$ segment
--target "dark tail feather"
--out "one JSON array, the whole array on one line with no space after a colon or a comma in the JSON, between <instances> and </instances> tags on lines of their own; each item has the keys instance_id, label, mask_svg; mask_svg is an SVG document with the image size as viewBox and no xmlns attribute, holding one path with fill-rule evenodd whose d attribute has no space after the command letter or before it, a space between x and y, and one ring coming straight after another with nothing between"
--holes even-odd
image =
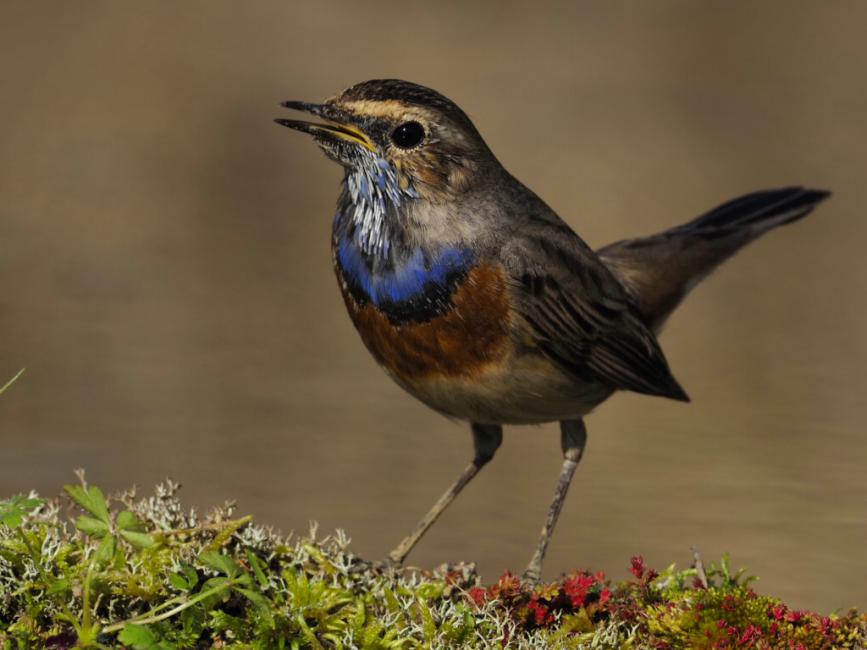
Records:
<instances>
[{"instance_id":1,"label":"dark tail feather","mask_svg":"<svg viewBox=\"0 0 867 650\"><path fill-rule=\"evenodd\" d=\"M757 228L763 231L799 220L809 214L817 204L829 196L830 192L822 190L812 190L799 187L790 187L781 189L764 191L748 194L725 203L687 223L667 231L661 235L675 236L686 234L693 234L712 238L725 236L735 232Z\"/></svg>"},{"instance_id":2,"label":"dark tail feather","mask_svg":"<svg viewBox=\"0 0 867 650\"><path fill-rule=\"evenodd\" d=\"M669 315L691 289L715 268L742 247L773 228L796 221L806 216L822 201L830 195L828 191L791 187L752 193L727 202L687 223L649 237L620 241L600 249L598 254L625 286L649 326L658 332Z\"/></svg>"}]
</instances>

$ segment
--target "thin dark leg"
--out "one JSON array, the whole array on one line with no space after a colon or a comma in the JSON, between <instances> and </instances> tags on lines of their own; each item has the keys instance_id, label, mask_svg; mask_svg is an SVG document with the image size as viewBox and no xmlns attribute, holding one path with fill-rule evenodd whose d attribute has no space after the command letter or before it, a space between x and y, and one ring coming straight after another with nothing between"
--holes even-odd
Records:
<instances>
[{"instance_id":1,"label":"thin dark leg","mask_svg":"<svg viewBox=\"0 0 867 650\"><path fill-rule=\"evenodd\" d=\"M581 459L588 435L582 419L561 422L561 444L564 456L564 460L555 494L549 509L546 521L541 532L537 548L523 576L524 580L531 582L538 582L541 577L542 565L550 539L562 508L563 502L577 466Z\"/></svg>"},{"instance_id":2,"label":"thin dark leg","mask_svg":"<svg viewBox=\"0 0 867 650\"><path fill-rule=\"evenodd\" d=\"M463 471L456 481L442 496L418 524L409 536L402 540L398 545L389 555L389 559L400 565L411 550L440 515L485 464L491 460L502 441L502 427L498 425L490 425L472 424L472 428L474 447L474 457L472 461Z\"/></svg>"}]
</instances>

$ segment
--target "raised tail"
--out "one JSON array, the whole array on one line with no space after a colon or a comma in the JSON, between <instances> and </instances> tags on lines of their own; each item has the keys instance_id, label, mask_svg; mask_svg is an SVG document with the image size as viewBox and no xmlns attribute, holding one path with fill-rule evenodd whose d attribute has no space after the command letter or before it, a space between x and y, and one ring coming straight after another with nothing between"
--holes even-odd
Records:
<instances>
[{"instance_id":1,"label":"raised tail","mask_svg":"<svg viewBox=\"0 0 867 650\"><path fill-rule=\"evenodd\" d=\"M791 187L752 193L727 202L687 223L652 236L619 241L596 252L626 288L647 324L657 333L668 317L689 291L720 264L744 246L775 227L796 221L806 216L822 201L830 195L828 191Z\"/></svg>"}]
</instances>

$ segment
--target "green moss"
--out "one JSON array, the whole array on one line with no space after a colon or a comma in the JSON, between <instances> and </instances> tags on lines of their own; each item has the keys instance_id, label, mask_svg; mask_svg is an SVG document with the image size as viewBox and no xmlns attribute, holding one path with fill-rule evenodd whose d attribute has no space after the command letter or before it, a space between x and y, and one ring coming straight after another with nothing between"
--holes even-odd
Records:
<instances>
[{"instance_id":1,"label":"green moss","mask_svg":"<svg viewBox=\"0 0 867 650\"><path fill-rule=\"evenodd\" d=\"M776 599L755 594L742 574L731 575L725 562L707 569L707 587L698 584L698 571L670 568L658 577L637 557L632 559L633 580L613 586L603 575L577 571L556 582L530 589L508 573L492 586L482 587L472 565L445 566L429 572L396 570L354 556L343 533L319 538L315 527L305 537L285 538L252 522L250 517L236 517L230 504L202 516L180 505L173 482L158 485L154 494L140 499L132 490L109 498L81 478L79 483L64 490L80 511L74 522L61 515L61 500L45 501L32 494L0 502L0 649L130 648L140 650L227 648L535 648L859 648L867 638L867 617L856 613L831 618L789 609Z\"/></svg>"}]
</instances>

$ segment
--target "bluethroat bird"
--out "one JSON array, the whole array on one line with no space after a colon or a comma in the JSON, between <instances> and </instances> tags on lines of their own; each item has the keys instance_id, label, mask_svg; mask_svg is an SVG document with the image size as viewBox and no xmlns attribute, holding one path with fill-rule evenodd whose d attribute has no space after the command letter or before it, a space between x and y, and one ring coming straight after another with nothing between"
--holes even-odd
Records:
<instances>
[{"instance_id":1,"label":"bluethroat bird","mask_svg":"<svg viewBox=\"0 0 867 650\"><path fill-rule=\"evenodd\" d=\"M316 116L321 122L278 119L280 125L310 134L325 154L345 169L332 230L332 261L349 315L371 355L402 388L436 411L471 424L474 458L411 533L388 556L399 565L430 526L495 453L501 443L503 425L559 422L564 460L557 487L525 579L538 582L546 550L568 488L588 440L583 417L619 389L686 402L689 398L673 376L656 337L669 315L694 286L733 253L770 230L806 217L830 192L794 187L756 192L734 199L687 223L654 235L620 241L593 251L552 209L501 165L464 111L437 91L401 80L372 80L357 84L321 104L289 100L281 105Z\"/></svg>"}]
</instances>

